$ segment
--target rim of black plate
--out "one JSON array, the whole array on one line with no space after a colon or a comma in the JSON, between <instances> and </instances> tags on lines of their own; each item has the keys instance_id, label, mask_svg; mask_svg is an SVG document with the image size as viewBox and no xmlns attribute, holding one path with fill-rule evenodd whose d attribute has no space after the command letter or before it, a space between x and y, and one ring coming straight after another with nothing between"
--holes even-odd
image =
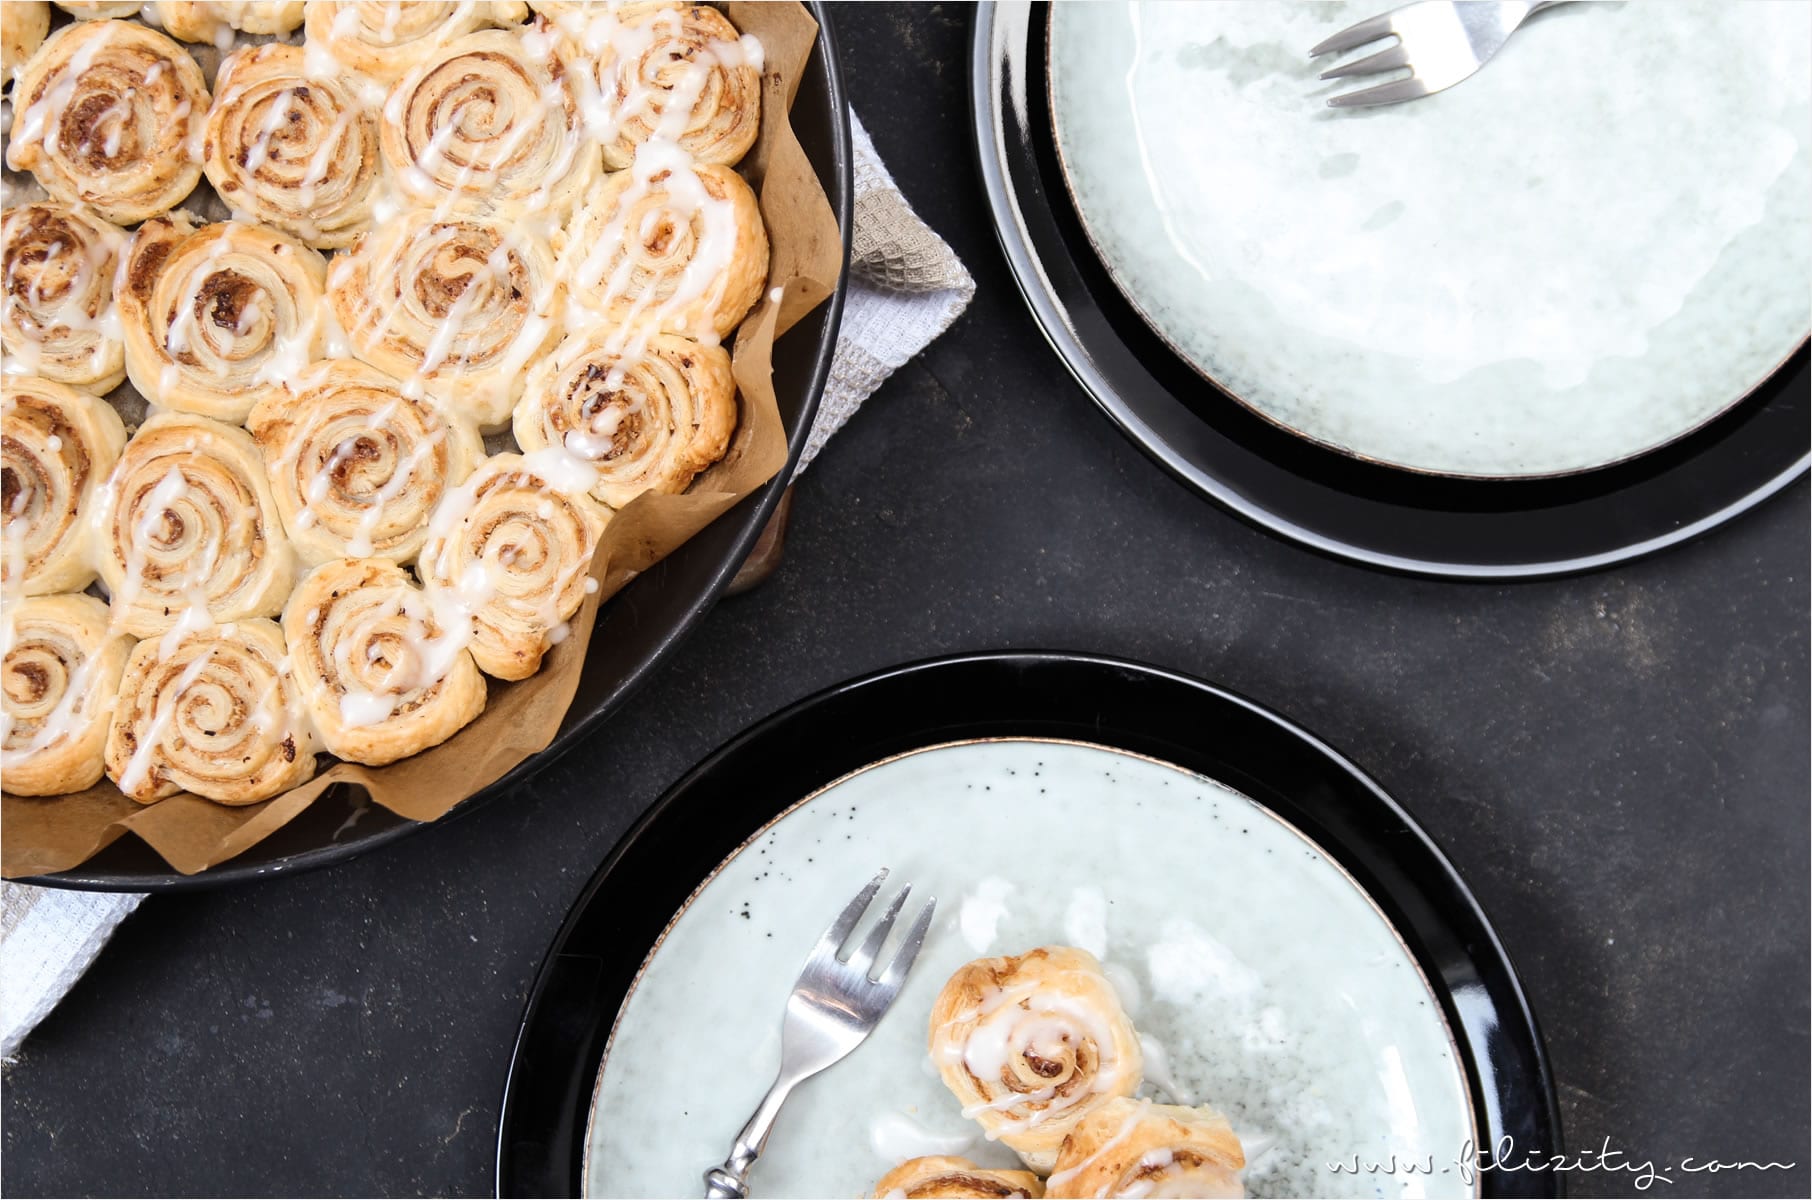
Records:
<instances>
[{"instance_id":1,"label":"rim of black plate","mask_svg":"<svg viewBox=\"0 0 1812 1200\"><path fill-rule=\"evenodd\" d=\"M701 880L777 813L820 787L881 759L944 742L985 737L1061 737L1140 754L1222 781L1289 821L1340 863L1398 931L1434 987L1461 1055L1484 1146L1509 1133L1521 1151L1558 1152L1564 1144L1547 1050L1517 972L1481 907L1452 864L1403 807L1346 756L1287 717L1231 690L1164 668L1095 654L1057 651L1002 651L945 656L883 669L830 687L758 721L698 763L660 797L611 850L573 904L534 979L512 1054L498 1125L497 1195L575 1195L582 1185L585 1133L605 1041L652 945ZM1482 1172L1482 1195L1553 1195L1562 1182L1553 1172Z\"/></svg>"},{"instance_id":2,"label":"rim of black plate","mask_svg":"<svg viewBox=\"0 0 1812 1200\"><path fill-rule=\"evenodd\" d=\"M1759 505L1807 473L1812 463L1812 373L1805 341L1749 396L1689 435L1625 462L1562 476L1513 480L1440 477L1367 462L1289 434L1225 395L1176 355L1122 296L1087 239L1064 184L1050 132L1044 74L1045 0L1001 0L977 6L969 62L971 121L978 168L1008 268L1045 338L1084 391L1127 437L1183 483L1256 526L1326 555L1396 572L1455 579L1505 581L1575 574L1642 557L1694 538Z\"/></svg>"},{"instance_id":3,"label":"rim of black plate","mask_svg":"<svg viewBox=\"0 0 1812 1200\"><path fill-rule=\"evenodd\" d=\"M545 769L616 712L648 680L721 597L743 563L787 487L809 433L829 375L845 299L853 220L853 166L850 118L831 16L822 0L804 0L820 28L815 53L822 65L807 72L818 76L826 91L833 178L824 179L841 230L842 262L837 286L819 311L825 331L815 349L799 418L789 434L787 465L776 477L717 520L740 523L738 533L712 572L708 585L682 606L677 620L640 662L616 681L603 703L584 713L572 712L550 745L454 808L436 822L416 822L395 815L385 826L363 837L251 862L234 860L189 876L165 870L94 872L87 863L57 874L19 878L16 882L76 890L124 892L177 892L235 885L324 868L374 851L396 840L468 814ZM614 597L611 604L636 603L634 592L645 576Z\"/></svg>"}]
</instances>

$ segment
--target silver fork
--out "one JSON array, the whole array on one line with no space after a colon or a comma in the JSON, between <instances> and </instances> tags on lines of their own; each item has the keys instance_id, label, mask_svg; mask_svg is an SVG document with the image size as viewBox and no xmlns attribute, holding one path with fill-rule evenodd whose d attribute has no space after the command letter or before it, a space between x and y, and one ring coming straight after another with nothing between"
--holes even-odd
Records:
<instances>
[{"instance_id":1,"label":"silver fork","mask_svg":"<svg viewBox=\"0 0 1812 1200\"><path fill-rule=\"evenodd\" d=\"M1412 73L1406 78L1331 97L1326 103L1337 108L1385 105L1416 99L1445 89L1473 75L1502 48L1513 32L1532 14L1567 0L1421 0L1356 24L1322 41L1309 52L1311 59L1330 53L1342 53L1394 35L1398 41L1391 47L1323 72L1320 79L1372 76L1406 68Z\"/></svg>"},{"instance_id":2,"label":"silver fork","mask_svg":"<svg viewBox=\"0 0 1812 1200\"><path fill-rule=\"evenodd\" d=\"M748 1196L747 1175L764 1148L778 1113L794 1086L843 1059L866 1038L897 997L923 943L935 909L935 898L925 904L895 955L878 977L870 978L875 960L910 892L910 885L904 886L875 927L845 961L837 956L890 873L884 868L854 898L819 939L806 962L785 1007L778 1077L738 1136L727 1162L706 1173L707 1197L740 1199Z\"/></svg>"}]
</instances>

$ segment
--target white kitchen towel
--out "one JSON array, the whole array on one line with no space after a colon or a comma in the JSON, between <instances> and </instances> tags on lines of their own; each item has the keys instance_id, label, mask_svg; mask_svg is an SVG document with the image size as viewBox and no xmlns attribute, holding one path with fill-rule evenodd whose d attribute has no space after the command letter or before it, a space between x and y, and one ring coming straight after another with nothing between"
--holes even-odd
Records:
<instances>
[{"instance_id":1,"label":"white kitchen towel","mask_svg":"<svg viewBox=\"0 0 1812 1200\"><path fill-rule=\"evenodd\" d=\"M854 224L850 270L839 341L820 408L798 465L802 470L885 379L946 330L972 299L975 282L949 247L917 217L887 171L859 119L853 119ZM143 895L69 892L0 883L0 1057L11 1060L25 1036L56 1004L94 960L120 921L137 907Z\"/></svg>"}]
</instances>

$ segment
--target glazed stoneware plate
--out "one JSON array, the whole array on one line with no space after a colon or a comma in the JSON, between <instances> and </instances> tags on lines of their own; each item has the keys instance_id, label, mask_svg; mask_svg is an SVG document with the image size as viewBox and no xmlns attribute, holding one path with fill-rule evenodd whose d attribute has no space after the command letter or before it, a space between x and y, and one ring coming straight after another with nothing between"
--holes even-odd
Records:
<instances>
[{"instance_id":1,"label":"glazed stoneware plate","mask_svg":"<svg viewBox=\"0 0 1812 1200\"><path fill-rule=\"evenodd\" d=\"M1054 945L1078 945L1100 958L1142 1037L1148 1095L1164 1103L1212 1103L1255 1152L1244 1178L1252 1195L1376 1196L1376 1177L1332 1172L1331 1163L1452 1158L1474 1130L1464 1078L1436 997L1389 923L1322 849L1239 792L1166 764L1087 744L1009 739L949 744L890 759L842 780L793 808L728 860L667 930L620 1014L603 1065L590 1124L585 1190L589 1197L666 1197L695 1190L701 1164L723 1154L779 1067L779 1016L805 954L834 914L881 863L940 905L919 961L891 1013L846 1062L795 1093L753 1177L762 1196L862 1196L887 1170L919 1154L963 1154L985 1165L1018 1166L1012 1151L985 1141L937 1076L926 1052L928 1015L942 983L967 960ZM1385 1195L1470 1195L1473 1190L1452 1172L1444 1177L1397 1176ZM709 1089L675 1061L717 1064Z\"/></svg>"},{"instance_id":2,"label":"glazed stoneware plate","mask_svg":"<svg viewBox=\"0 0 1812 1200\"><path fill-rule=\"evenodd\" d=\"M916 664L843 685L766 720L694 768L620 844L574 908L537 980L514 1057L499 1137L499 1194L695 1195L775 1073L782 1006L807 950L834 913L881 865L939 901L939 917L898 1004L855 1055L796 1091L753 1177L755 1195L859 1196L902 1159L949 1152L1004 1166L1013 1156L981 1136L930 1069L925 1040L932 999L952 970L972 958L1059 943L1087 947L1103 960L1146 1045L1146 1095L1221 1107L1247 1144L1252 1195L1490 1195L1539 1193L1551 1176L1467 1171L1467 1151L1509 1137L1518 1156L1560 1144L1541 1045L1502 950L1452 870L1400 810L1348 762L1278 716L1211 686L1139 665L1068 655L999 653ZM1353 1174L1352 1164L1390 1161L1433 1165L1431 1170Z\"/></svg>"},{"instance_id":3,"label":"glazed stoneware plate","mask_svg":"<svg viewBox=\"0 0 1812 1200\"><path fill-rule=\"evenodd\" d=\"M1804 341L1759 388L1692 432L1631 458L1587 471L1502 478L1402 470L1302 436L1220 388L1165 341L1124 295L1085 231L1056 145L1047 74L1052 5L1027 0L1003 0L977 7L971 57L972 128L991 216L1011 274L1045 336L1083 391L1136 445L1194 490L1256 525L1320 552L1387 569L1469 579L1535 578L1601 568L1681 544L1749 511L1804 476L1812 459L1812 380ZM1304 123L1351 117L1324 109L1326 90L1311 80ZM1269 363L1277 378L1307 378L1313 354L1301 363L1281 352ZM1219 18L1220 6L1186 6L1203 22ZM1562 8L1539 15L1542 22L1580 21ZM1484 83L1483 75L1432 100L1429 104ZM1353 116L1360 130L1390 114ZM1318 167L1305 187L1323 186ZM1638 6L1605 6L1612 16ZM1537 161L1547 152L1535 144L1528 152Z\"/></svg>"},{"instance_id":4,"label":"glazed stoneware plate","mask_svg":"<svg viewBox=\"0 0 1812 1200\"><path fill-rule=\"evenodd\" d=\"M1355 456L1411 470L1480 477L1527 477L1582 471L1635 457L1699 428L1756 389L1808 336L1812 266L1812 6L1684 0L1664 5L1576 4L1541 13L1476 77L1426 100L1372 109L1332 110L1324 99L1354 81L1320 82L1306 48L1377 10L1377 4L1052 5L1049 20L1049 99L1063 169L1085 229L1123 293L1168 344L1225 392L1296 434Z\"/></svg>"}]
</instances>

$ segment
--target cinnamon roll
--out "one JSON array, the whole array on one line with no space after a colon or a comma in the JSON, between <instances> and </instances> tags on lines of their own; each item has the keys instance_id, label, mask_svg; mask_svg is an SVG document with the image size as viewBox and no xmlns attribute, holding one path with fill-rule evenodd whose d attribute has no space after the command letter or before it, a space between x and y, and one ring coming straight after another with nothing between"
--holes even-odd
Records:
<instances>
[{"instance_id":1,"label":"cinnamon roll","mask_svg":"<svg viewBox=\"0 0 1812 1200\"><path fill-rule=\"evenodd\" d=\"M1014 1198L1037 1200L1044 1195L1042 1181L1033 1172L982 1168L965 1158L950 1156L925 1156L906 1161L882 1177L873 1188L874 1200L1007 1200Z\"/></svg>"},{"instance_id":2,"label":"cinnamon roll","mask_svg":"<svg viewBox=\"0 0 1812 1200\"><path fill-rule=\"evenodd\" d=\"M1077 1123L1064 1142L1054 1171L1046 1182L1046 1197L1060 1198L1146 1196L1207 1198L1244 1197L1245 1189L1238 1173L1245 1165L1243 1148L1224 1116L1208 1107L1191 1108L1120 1098L1101 1106Z\"/></svg>"},{"instance_id":3,"label":"cinnamon roll","mask_svg":"<svg viewBox=\"0 0 1812 1200\"><path fill-rule=\"evenodd\" d=\"M520 22L527 14L526 4L513 0L308 0L305 32L308 43L333 62L389 83L398 79L445 43L476 30Z\"/></svg>"},{"instance_id":4,"label":"cinnamon roll","mask_svg":"<svg viewBox=\"0 0 1812 1200\"><path fill-rule=\"evenodd\" d=\"M88 595L37 596L9 603L1 617L4 661L0 665L4 704L3 735L0 739L0 770L6 791L21 796L47 796L82 790L100 781L108 726L131 641L110 629L107 605Z\"/></svg>"},{"instance_id":5,"label":"cinnamon roll","mask_svg":"<svg viewBox=\"0 0 1812 1200\"><path fill-rule=\"evenodd\" d=\"M1099 962L1088 952L1071 947L1044 947L1019 956L978 959L953 974L933 1004L929 1053L943 1080L963 1106L963 1115L978 1120L989 1138L1005 1142L1035 1171L1050 1171L1066 1134L1085 1116L1117 1097L1130 1096L1142 1082L1143 1057L1137 1036Z\"/></svg>"},{"instance_id":6,"label":"cinnamon roll","mask_svg":"<svg viewBox=\"0 0 1812 1200\"><path fill-rule=\"evenodd\" d=\"M18 70L41 45L48 32L49 24L49 4L44 0L18 0L5 8L5 22L0 22L0 85L10 81Z\"/></svg>"},{"instance_id":7,"label":"cinnamon roll","mask_svg":"<svg viewBox=\"0 0 1812 1200\"><path fill-rule=\"evenodd\" d=\"M607 118L596 132L602 140L605 165L614 171L630 167L639 146L655 136L676 144L698 162L733 166L750 150L757 136L760 117L762 53L758 40L742 36L715 8L700 5L687 7L644 6L621 15L619 27L606 32L593 60L592 84L597 88Z\"/></svg>"},{"instance_id":8,"label":"cinnamon roll","mask_svg":"<svg viewBox=\"0 0 1812 1200\"><path fill-rule=\"evenodd\" d=\"M53 201L25 205L6 211L0 222L0 257L4 291L0 298L0 341L13 361L9 369L91 389L99 394L111 390L125 378L124 356L113 306L113 281L126 241L126 232L77 207Z\"/></svg>"},{"instance_id":9,"label":"cinnamon roll","mask_svg":"<svg viewBox=\"0 0 1812 1200\"><path fill-rule=\"evenodd\" d=\"M633 15L665 9L680 9L686 7L684 0L528 0L528 8L550 21L577 46L588 54L594 54L608 42L617 29Z\"/></svg>"},{"instance_id":10,"label":"cinnamon roll","mask_svg":"<svg viewBox=\"0 0 1812 1200\"><path fill-rule=\"evenodd\" d=\"M127 440L119 414L106 402L62 384L30 377L6 376L0 386L0 461L4 462L0 520L5 552L0 557L0 580L8 593L32 595L82 590L96 575L89 560L87 527L96 491L106 482Z\"/></svg>"},{"instance_id":11,"label":"cinnamon roll","mask_svg":"<svg viewBox=\"0 0 1812 1200\"><path fill-rule=\"evenodd\" d=\"M288 669L284 636L275 621L244 618L200 632L173 631L170 636L138 642L127 661L106 746L106 772L125 796L146 804L186 791L228 805L252 804L293 788L314 776L316 746L313 732Z\"/></svg>"},{"instance_id":12,"label":"cinnamon roll","mask_svg":"<svg viewBox=\"0 0 1812 1200\"><path fill-rule=\"evenodd\" d=\"M148 419L127 445L98 499L93 530L98 571L111 599L116 622L134 636L143 637L278 613L294 576L293 552L281 534L259 450L244 430L202 417L164 412Z\"/></svg>"},{"instance_id":13,"label":"cinnamon roll","mask_svg":"<svg viewBox=\"0 0 1812 1200\"><path fill-rule=\"evenodd\" d=\"M135 0L55 0L56 7L81 21L90 21L131 17L138 14L143 5Z\"/></svg>"},{"instance_id":14,"label":"cinnamon roll","mask_svg":"<svg viewBox=\"0 0 1812 1200\"><path fill-rule=\"evenodd\" d=\"M234 50L221 64L205 129L204 168L211 185L236 215L273 226L318 249L346 247L370 225L384 176L379 145L378 114L363 104L353 84L339 77L310 75L302 47L273 42Z\"/></svg>"},{"instance_id":15,"label":"cinnamon roll","mask_svg":"<svg viewBox=\"0 0 1812 1200\"><path fill-rule=\"evenodd\" d=\"M284 609L283 621L297 682L325 749L341 758L371 765L387 764L439 744L477 717L485 706L485 683L464 646L463 630L448 625L400 566L386 560L337 559L320 565L302 580Z\"/></svg>"},{"instance_id":16,"label":"cinnamon roll","mask_svg":"<svg viewBox=\"0 0 1812 1200\"><path fill-rule=\"evenodd\" d=\"M198 3L179 0L159 0L155 5L158 21L170 36L189 42L219 44L230 41L233 31L256 35L288 33L303 24L305 4L300 0L202 0Z\"/></svg>"},{"instance_id":17,"label":"cinnamon roll","mask_svg":"<svg viewBox=\"0 0 1812 1200\"><path fill-rule=\"evenodd\" d=\"M507 216L563 219L600 172L600 150L587 133L566 64L549 27L541 21L523 30L482 30L451 41L428 55L393 87L386 102L382 136L383 156L405 195L440 212L489 212Z\"/></svg>"},{"instance_id":18,"label":"cinnamon roll","mask_svg":"<svg viewBox=\"0 0 1812 1200\"><path fill-rule=\"evenodd\" d=\"M135 236L117 298L124 333L126 369L135 387L155 406L239 423L261 399L284 393L287 381L322 354L324 342L322 315L326 267L319 253L275 232L232 220L185 231L181 219L148 222Z\"/></svg>"},{"instance_id":19,"label":"cinnamon roll","mask_svg":"<svg viewBox=\"0 0 1812 1200\"><path fill-rule=\"evenodd\" d=\"M15 170L30 170L55 200L84 204L114 224L132 224L171 208L193 190L200 178L199 139L210 98L199 66L191 55L169 38L136 22L76 21L53 34L18 74L12 93L14 111L6 162Z\"/></svg>"},{"instance_id":20,"label":"cinnamon roll","mask_svg":"<svg viewBox=\"0 0 1812 1200\"><path fill-rule=\"evenodd\" d=\"M407 212L361 238L348 254L335 259L328 287L335 313L359 358L470 416L487 432L506 427L529 364L558 338L565 291L556 278L550 251L536 235L499 219L475 216L441 219L429 212Z\"/></svg>"},{"instance_id":21,"label":"cinnamon roll","mask_svg":"<svg viewBox=\"0 0 1812 1200\"><path fill-rule=\"evenodd\" d=\"M636 346L617 348L615 333L594 331L569 335L552 355L535 364L514 415L514 434L522 450L532 452L553 445L590 464L598 472L589 494L610 508L620 508L645 491L682 493L698 473L724 456L738 417L730 358L723 349L671 335L657 335Z\"/></svg>"},{"instance_id":22,"label":"cinnamon roll","mask_svg":"<svg viewBox=\"0 0 1812 1200\"><path fill-rule=\"evenodd\" d=\"M361 362L328 360L313 367L295 384L294 395L267 400L254 409L246 424L263 452L278 513L301 562L310 566L341 557L380 557L404 564L413 560L427 534L429 515L445 495L465 479L484 452L476 430L469 420L402 393L395 381Z\"/></svg>"},{"instance_id":23,"label":"cinnamon roll","mask_svg":"<svg viewBox=\"0 0 1812 1200\"><path fill-rule=\"evenodd\" d=\"M561 243L560 265L573 302L616 323L715 341L735 328L759 296L768 268L768 243L755 196L740 176L726 166L690 164L687 154L667 143L646 144L631 170L610 174L588 196Z\"/></svg>"},{"instance_id":24,"label":"cinnamon roll","mask_svg":"<svg viewBox=\"0 0 1812 1200\"><path fill-rule=\"evenodd\" d=\"M437 612L462 614L469 622L472 654L481 670L500 679L513 680L533 675L547 649L565 636L565 622L576 612L593 583L588 571L608 514L586 495L592 472L557 449L526 456L501 453L486 462L436 510L417 567Z\"/></svg>"}]
</instances>

